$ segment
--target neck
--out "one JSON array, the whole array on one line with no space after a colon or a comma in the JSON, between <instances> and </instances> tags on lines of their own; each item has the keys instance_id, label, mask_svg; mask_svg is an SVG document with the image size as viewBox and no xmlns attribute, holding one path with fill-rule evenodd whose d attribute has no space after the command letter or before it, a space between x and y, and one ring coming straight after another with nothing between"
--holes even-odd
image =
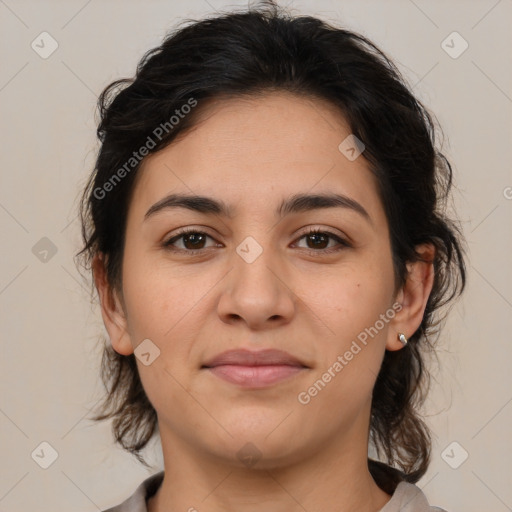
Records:
<instances>
[{"instance_id":1,"label":"neck","mask_svg":"<svg viewBox=\"0 0 512 512\"><path fill-rule=\"evenodd\" d=\"M165 476L159 490L148 502L148 512L200 511L205 512L253 512L256 508L272 512L303 512L307 510L335 510L342 512L357 510L361 512L378 512L392 497L382 490L373 479L368 469L367 454L367 437L358 433L358 425L353 425L354 436L348 436L313 450L311 455L285 465L274 461L256 465L252 468L240 468L238 464L219 459L188 445L161 426L160 431L164 453Z\"/></svg>"}]
</instances>

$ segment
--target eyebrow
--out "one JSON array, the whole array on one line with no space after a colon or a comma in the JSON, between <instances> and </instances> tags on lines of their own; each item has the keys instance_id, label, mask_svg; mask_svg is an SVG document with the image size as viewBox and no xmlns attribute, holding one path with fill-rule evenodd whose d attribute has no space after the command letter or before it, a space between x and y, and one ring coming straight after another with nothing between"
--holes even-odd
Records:
<instances>
[{"instance_id":1,"label":"eyebrow","mask_svg":"<svg viewBox=\"0 0 512 512\"><path fill-rule=\"evenodd\" d=\"M371 217L363 206L352 198L341 194L329 193L323 194L296 194L285 200L283 200L276 210L275 215L281 218L294 213L298 213L310 211L318 209L337 208L343 208L353 210L360 215L372 225ZM218 215L229 218L233 218L234 212L232 208L222 201L210 197L198 195L176 194L170 194L151 206L144 216L144 220L146 220L160 211L175 208L183 208L208 215Z\"/></svg>"}]
</instances>

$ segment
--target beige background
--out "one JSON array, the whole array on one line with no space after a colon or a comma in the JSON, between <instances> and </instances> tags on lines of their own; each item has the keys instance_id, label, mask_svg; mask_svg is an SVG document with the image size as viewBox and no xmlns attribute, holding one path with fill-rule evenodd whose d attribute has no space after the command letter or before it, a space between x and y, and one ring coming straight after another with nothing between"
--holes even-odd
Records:
<instances>
[{"instance_id":1,"label":"beige background","mask_svg":"<svg viewBox=\"0 0 512 512\"><path fill-rule=\"evenodd\" d=\"M97 147L95 137L95 101L101 89L114 79L132 75L143 52L159 43L166 32L186 17L199 17L231 5L220 0L166 1L43 1L0 0L1 65L0 69L1 151L0 221L2 237L2 262L0 273L1 366L0 433L1 450L0 511L98 511L123 501L149 473L132 458L113 445L108 424L94 424L85 418L102 391L98 376L99 353L96 338L104 330L98 308L90 306L87 288L71 260L80 243L76 210L78 193L92 167ZM453 311L445 332L440 356L442 363L425 413L435 433L432 464L427 475L419 482L430 502L453 512L512 511L511 458L512 381L511 377L512 345L510 333L512 325L512 173L512 68L511 64L512 0L429 1L425 0L365 1L312 1L292 2L298 12L315 14L364 33L394 58L420 98L436 113L445 133L444 149L453 163L458 190L454 199L467 236L470 255L468 291ZM454 60L442 49L441 42L455 30L470 44L464 53ZM35 463L30 454L45 440L58 452L58 459L46 470ZM45 60L30 47L43 30L49 32L60 46ZM51 240L58 252L43 263L31 250L43 236ZM155 465L151 473L161 469L157 444L150 459ZM447 464L461 461L464 449L470 456L455 470ZM443 451L455 441L458 445L443 458Z\"/></svg>"}]
</instances>

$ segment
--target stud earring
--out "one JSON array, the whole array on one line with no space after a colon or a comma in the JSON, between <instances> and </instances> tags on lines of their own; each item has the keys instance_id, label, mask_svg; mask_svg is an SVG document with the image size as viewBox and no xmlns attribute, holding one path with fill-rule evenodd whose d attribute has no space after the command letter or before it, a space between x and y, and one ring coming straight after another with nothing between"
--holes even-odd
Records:
<instances>
[{"instance_id":1,"label":"stud earring","mask_svg":"<svg viewBox=\"0 0 512 512\"><path fill-rule=\"evenodd\" d=\"M398 333L398 338L399 340L404 346L407 345L408 341L406 337L403 333Z\"/></svg>"}]
</instances>

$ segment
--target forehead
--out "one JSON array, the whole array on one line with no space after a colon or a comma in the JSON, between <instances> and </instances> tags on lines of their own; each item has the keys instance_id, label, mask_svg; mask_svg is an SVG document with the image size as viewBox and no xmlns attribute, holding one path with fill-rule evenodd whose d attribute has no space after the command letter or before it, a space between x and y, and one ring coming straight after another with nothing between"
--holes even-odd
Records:
<instances>
[{"instance_id":1,"label":"forehead","mask_svg":"<svg viewBox=\"0 0 512 512\"><path fill-rule=\"evenodd\" d=\"M198 121L194 127L162 150L145 158L138 171L132 208L142 217L149 207L164 196L172 192L214 196L233 206L236 214L237 207L246 210L263 208L281 200L285 196L296 193L327 191L339 192L367 205L372 216L379 216L379 201L375 179L364 157L349 160L338 146L351 134L350 129L338 108L324 101L281 92L250 97L215 100L198 107Z\"/></svg>"}]
</instances>

